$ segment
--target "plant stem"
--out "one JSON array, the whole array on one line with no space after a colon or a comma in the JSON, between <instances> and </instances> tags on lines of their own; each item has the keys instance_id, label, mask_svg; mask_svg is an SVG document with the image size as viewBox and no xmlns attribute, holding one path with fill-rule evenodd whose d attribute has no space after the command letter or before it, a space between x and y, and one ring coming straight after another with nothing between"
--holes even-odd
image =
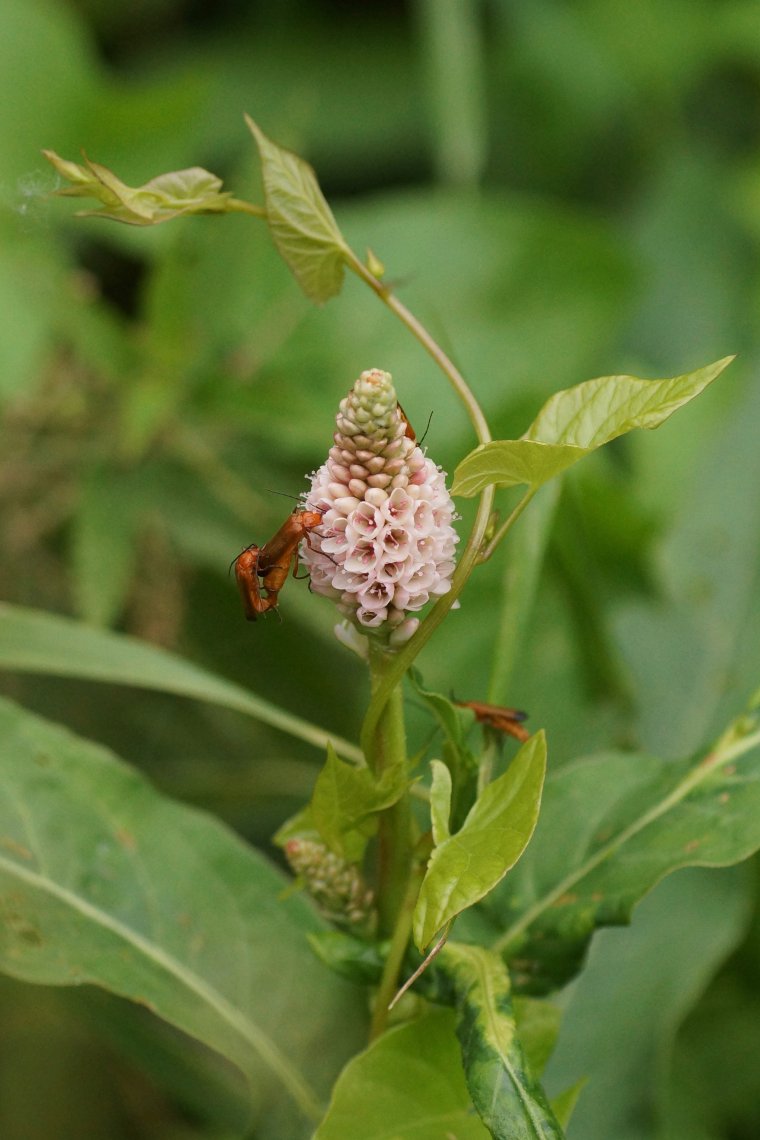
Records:
<instances>
[{"instance_id":1,"label":"plant stem","mask_svg":"<svg viewBox=\"0 0 760 1140\"><path fill-rule=\"evenodd\" d=\"M475 522L466 547L453 576L450 591L437 601L414 635L389 661L373 692L361 730L361 746L366 756L372 750L372 740L384 707L394 689L400 684L404 675L426 643L446 616L461 592L473 568L479 560L480 549L487 529L491 513L494 491L490 486L482 495Z\"/></svg>"},{"instance_id":2,"label":"plant stem","mask_svg":"<svg viewBox=\"0 0 760 1140\"><path fill-rule=\"evenodd\" d=\"M387 1024L390 1004L397 991L400 972L404 957L411 933L413 915L424 871L424 863L417 862L412 869L397 917L379 988L376 994L370 1029L370 1041L374 1040L384 1032Z\"/></svg>"},{"instance_id":3,"label":"plant stem","mask_svg":"<svg viewBox=\"0 0 760 1140\"><path fill-rule=\"evenodd\" d=\"M508 531L514 524L537 492L538 487L530 487L521 498L505 521L501 524L480 553L478 561L485 562L492 556L497 546L505 536Z\"/></svg>"},{"instance_id":4,"label":"plant stem","mask_svg":"<svg viewBox=\"0 0 760 1140\"><path fill-rule=\"evenodd\" d=\"M377 900L380 937L388 937L394 929L406 890L412 859L412 818L409 798L406 792L397 803L380 813L378 837ZM389 769L406 765L406 746L401 685L397 684L392 689L380 715L366 757L378 782ZM370 672L373 691L381 683L387 656L382 646L370 645Z\"/></svg>"},{"instance_id":5,"label":"plant stem","mask_svg":"<svg viewBox=\"0 0 760 1140\"><path fill-rule=\"evenodd\" d=\"M376 294L410 331L433 359L449 381L464 405L472 424L479 443L483 444L492 440L486 419L474 395L462 375L448 356L420 322L392 292L387 286L372 273L350 249L346 248L345 257L348 265Z\"/></svg>"}]
</instances>

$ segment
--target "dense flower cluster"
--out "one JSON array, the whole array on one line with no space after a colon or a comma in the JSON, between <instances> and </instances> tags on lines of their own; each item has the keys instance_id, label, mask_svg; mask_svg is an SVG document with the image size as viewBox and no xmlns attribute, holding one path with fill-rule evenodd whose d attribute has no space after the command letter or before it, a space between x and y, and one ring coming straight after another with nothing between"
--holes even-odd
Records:
<instances>
[{"instance_id":1,"label":"dense flower cluster","mask_svg":"<svg viewBox=\"0 0 760 1140\"><path fill-rule=\"evenodd\" d=\"M284 852L291 868L301 878L306 889L325 915L333 921L359 926L372 922L373 893L367 886L358 867L343 860L332 852L319 840L302 837L293 837L284 843Z\"/></svg>"},{"instance_id":2,"label":"dense flower cluster","mask_svg":"<svg viewBox=\"0 0 760 1140\"><path fill-rule=\"evenodd\" d=\"M390 374L376 369L363 372L339 408L333 445L325 464L314 474L306 502L307 509L323 511L323 524L302 547L302 558L310 573L312 590L334 598L340 610L362 630L391 629L394 642L406 641L419 623L406 614L420 610L431 598L448 592L458 537L451 524L455 511L440 468L425 457L399 407Z\"/></svg>"}]
</instances>

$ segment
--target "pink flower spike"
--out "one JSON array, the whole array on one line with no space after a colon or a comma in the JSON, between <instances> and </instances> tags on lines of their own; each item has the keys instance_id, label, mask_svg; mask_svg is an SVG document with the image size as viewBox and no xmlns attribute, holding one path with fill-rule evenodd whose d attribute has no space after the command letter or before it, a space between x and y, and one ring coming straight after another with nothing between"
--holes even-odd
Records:
<instances>
[{"instance_id":1,"label":"pink flower spike","mask_svg":"<svg viewBox=\"0 0 760 1140\"><path fill-rule=\"evenodd\" d=\"M363 372L339 408L332 448L324 465L315 472L304 505L308 510L317 504L324 513L322 526L301 549L301 560L310 573L312 590L338 600L338 609L361 631L394 647L403 644L415 631L420 619L406 617L435 597L448 592L454 567L454 551L459 539L452 525L455 513L443 473L406 433L407 421L401 416L390 374L374 369Z\"/></svg>"}]
</instances>

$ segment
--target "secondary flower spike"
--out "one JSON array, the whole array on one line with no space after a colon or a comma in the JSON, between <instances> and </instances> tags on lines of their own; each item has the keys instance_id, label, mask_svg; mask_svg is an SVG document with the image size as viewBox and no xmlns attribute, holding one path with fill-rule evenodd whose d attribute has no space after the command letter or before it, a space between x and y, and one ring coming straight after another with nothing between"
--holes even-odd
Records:
<instances>
[{"instance_id":1,"label":"secondary flower spike","mask_svg":"<svg viewBox=\"0 0 760 1140\"><path fill-rule=\"evenodd\" d=\"M398 404L390 373L374 369L363 372L339 407L333 444L325 464L312 476L312 487L305 500L308 509L323 511L323 523L302 548L302 559L309 571L313 591L332 597L340 610L364 632L386 633L392 645L408 640L420 622L406 616L421 609L431 598L449 591L458 537L452 526L454 506L446 488L444 474L420 449Z\"/></svg>"}]
</instances>

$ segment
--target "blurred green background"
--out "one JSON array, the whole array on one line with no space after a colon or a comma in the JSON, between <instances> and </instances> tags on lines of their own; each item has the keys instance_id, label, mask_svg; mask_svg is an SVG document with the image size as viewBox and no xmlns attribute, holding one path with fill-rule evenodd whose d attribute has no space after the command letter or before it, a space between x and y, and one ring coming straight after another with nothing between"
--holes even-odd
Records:
<instances>
[{"instance_id":1,"label":"blurred green background","mask_svg":"<svg viewBox=\"0 0 760 1140\"><path fill-rule=\"evenodd\" d=\"M494 698L529 709L533 726L547 726L553 766L603 746L640 746L666 758L693 752L741 709L760 682L759 536L760 16L755 0L279 0L279 4L239 0L2 0L0 7L0 491L2 599L126 631L174 650L347 737L357 732L367 692L357 665L333 638L331 606L293 582L282 596L282 619L245 624L227 566L244 545L269 538L291 508L272 491L298 495L328 450L336 404L363 368L388 368L418 434L433 412L426 447L449 472L474 442L461 411L423 352L358 281L322 310L311 307L273 251L263 224L242 217L187 219L146 231L72 216L77 204L49 197L57 182L38 152L46 146L75 161L82 150L135 186L166 170L203 164L239 196L261 201L256 160L242 117L248 111L272 138L309 158L353 248L375 250L399 292L465 372L499 436L519 436L550 392L599 374L669 377L735 351L740 358L706 395L658 432L633 435L588 460L521 522L509 547L483 569L421 663L426 684L471 700L487 694L497 624L509 643ZM554 1077L558 1084L592 1073L569 1134L582 1140L749 1140L760 1134L760 942L753 867L732 872L678 874L642 905L632 929L599 936L588 972L572 996ZM92 1137L173 1140L243 1136L239 1086L222 1065L137 1011L98 994L36 990L3 981L0 991L0 1130L4 1140ZM211 809L260 845L308 794L320 756L236 715L164 696L53 678L5 676L2 691L116 749L170 794ZM529 554L547 541L534 605L511 613ZM429 729L419 709L409 704L413 741ZM666 943L671 971L657 982Z\"/></svg>"}]
</instances>

